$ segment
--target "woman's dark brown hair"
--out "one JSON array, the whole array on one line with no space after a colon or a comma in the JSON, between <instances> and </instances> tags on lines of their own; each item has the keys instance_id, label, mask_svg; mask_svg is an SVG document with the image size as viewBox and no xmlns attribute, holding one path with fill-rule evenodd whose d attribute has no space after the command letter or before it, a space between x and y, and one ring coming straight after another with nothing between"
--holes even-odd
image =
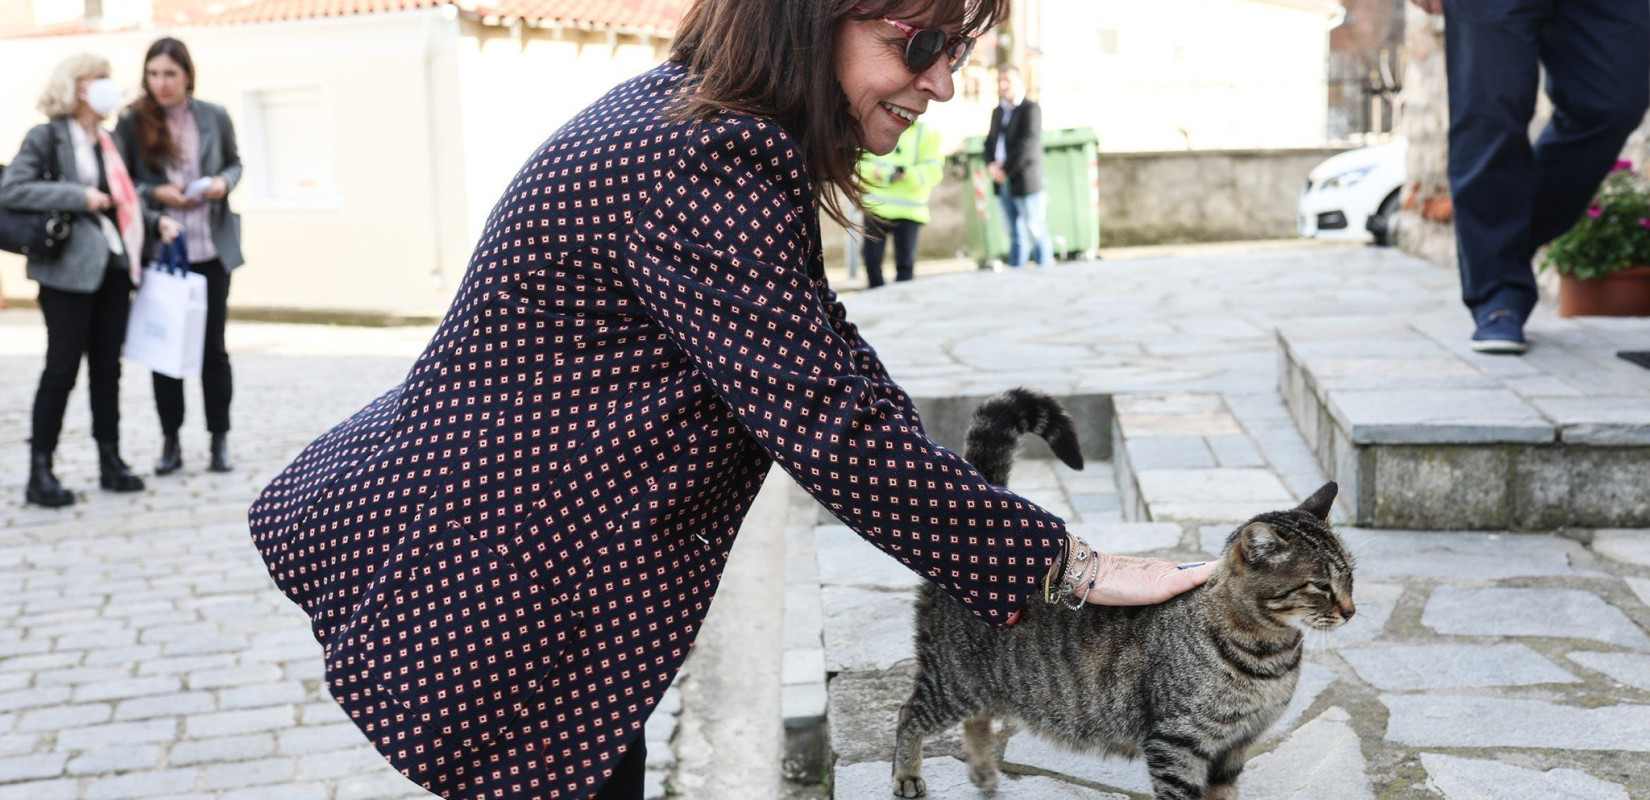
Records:
<instances>
[{"instance_id":1,"label":"woman's dark brown hair","mask_svg":"<svg viewBox=\"0 0 1650 800\"><path fill-rule=\"evenodd\" d=\"M150 62L162 54L177 63L187 77L187 91L192 96L195 86L195 70L187 47L176 38L166 37L153 42L143 59L144 95L131 105L137 151L141 159L152 169L158 172L164 171L166 165L178 157L178 149L166 126L164 108L154 97L148 86L147 69Z\"/></svg>"},{"instance_id":2,"label":"woman's dark brown hair","mask_svg":"<svg viewBox=\"0 0 1650 800\"><path fill-rule=\"evenodd\" d=\"M852 114L835 72L836 30L843 21L893 17L917 20L966 35L979 35L1008 14L1010 0L696 0L685 14L673 44L671 60L686 65L697 81L677 113L687 119L704 119L723 112L769 117L782 126L796 142L815 186L833 185L851 202L858 204L862 193L855 167L862 152L863 130ZM848 225L841 198L834 192L821 191L820 199L826 213L841 224Z\"/></svg>"}]
</instances>

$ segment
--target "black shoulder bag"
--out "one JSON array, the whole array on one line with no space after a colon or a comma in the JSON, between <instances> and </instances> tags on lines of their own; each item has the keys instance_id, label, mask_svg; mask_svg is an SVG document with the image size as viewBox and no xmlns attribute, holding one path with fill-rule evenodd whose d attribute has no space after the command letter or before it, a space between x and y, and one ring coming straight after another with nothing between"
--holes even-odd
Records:
<instances>
[{"instance_id":1,"label":"black shoulder bag","mask_svg":"<svg viewBox=\"0 0 1650 800\"><path fill-rule=\"evenodd\" d=\"M72 231L73 213L65 211L19 211L0 207L0 250L16 253L37 261L54 262L59 257ZM50 137L49 153L41 177L42 182L59 180L56 164L58 137L54 126L47 124Z\"/></svg>"}]
</instances>

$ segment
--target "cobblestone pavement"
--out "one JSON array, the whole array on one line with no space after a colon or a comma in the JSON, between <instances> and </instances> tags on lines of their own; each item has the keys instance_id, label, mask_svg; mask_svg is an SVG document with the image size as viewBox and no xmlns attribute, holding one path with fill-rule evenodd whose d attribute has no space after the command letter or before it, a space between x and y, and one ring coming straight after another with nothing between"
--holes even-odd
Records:
<instances>
[{"instance_id":1,"label":"cobblestone pavement","mask_svg":"<svg viewBox=\"0 0 1650 800\"><path fill-rule=\"evenodd\" d=\"M0 311L0 442L6 443L0 477L0 800L113 799L128 797L364 800L431 797L387 766L329 696L323 685L321 653L302 613L274 588L247 535L245 512L258 490L313 437L398 382L431 333L425 328L382 329L235 323L228 333L237 378L231 451L238 469L228 475L205 472L206 435L193 382L183 439L185 467L180 475L153 477L148 466L158 453L159 439L146 370L128 367L122 389L124 455L149 484L144 492L121 495L99 490L83 380L72 398L58 455L58 475L81 499L67 510L23 506L29 411L45 338L35 310ZM681 699L671 692L650 726L650 796L662 796L672 758L668 744Z\"/></svg>"}]
</instances>

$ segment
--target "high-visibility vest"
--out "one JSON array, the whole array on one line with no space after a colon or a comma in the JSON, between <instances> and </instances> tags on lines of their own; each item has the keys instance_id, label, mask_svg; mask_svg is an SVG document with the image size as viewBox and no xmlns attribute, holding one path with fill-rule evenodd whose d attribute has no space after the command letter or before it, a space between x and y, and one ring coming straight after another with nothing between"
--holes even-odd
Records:
<instances>
[{"instance_id":1,"label":"high-visibility vest","mask_svg":"<svg viewBox=\"0 0 1650 800\"><path fill-rule=\"evenodd\" d=\"M930 220L929 201L933 188L943 179L943 163L940 154L940 134L918 121L903 133L893 151L884 156L867 153L860 162L858 168L865 188L864 205L868 213L887 220L908 220L926 224ZM905 171L899 180L889 180L898 167Z\"/></svg>"}]
</instances>

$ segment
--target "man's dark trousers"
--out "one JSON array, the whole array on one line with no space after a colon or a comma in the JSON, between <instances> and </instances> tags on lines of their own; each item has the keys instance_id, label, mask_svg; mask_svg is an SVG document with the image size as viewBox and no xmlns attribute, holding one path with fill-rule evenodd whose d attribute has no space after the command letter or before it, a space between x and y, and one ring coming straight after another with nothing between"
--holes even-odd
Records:
<instances>
[{"instance_id":1,"label":"man's dark trousers","mask_svg":"<svg viewBox=\"0 0 1650 800\"><path fill-rule=\"evenodd\" d=\"M1444 0L1446 52L1451 123L1449 168L1464 301L1479 321L1495 311L1509 308L1525 319L1536 304L1537 293L1530 263L1536 248L1567 230L1578 219L1630 133L1641 123L1650 97L1650 3L1645 0ZM1551 120L1532 149L1527 130L1535 109L1541 65L1547 70L1547 91L1556 108Z\"/></svg>"}]
</instances>

